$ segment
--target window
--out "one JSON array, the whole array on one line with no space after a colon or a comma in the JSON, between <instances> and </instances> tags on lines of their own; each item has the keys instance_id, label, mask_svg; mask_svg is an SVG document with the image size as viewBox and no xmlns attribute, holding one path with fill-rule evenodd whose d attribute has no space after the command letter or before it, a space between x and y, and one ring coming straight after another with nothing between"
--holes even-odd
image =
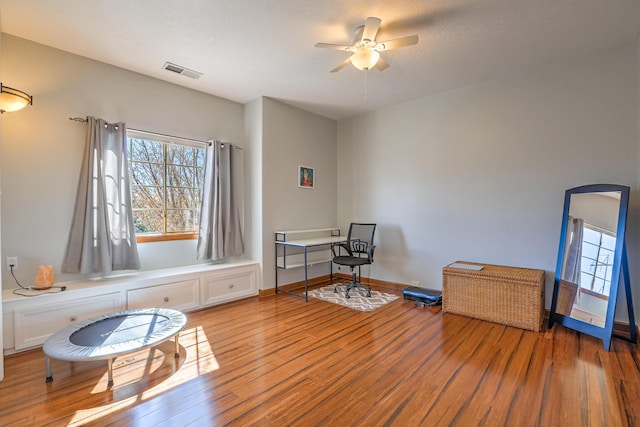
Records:
<instances>
[{"instance_id":1,"label":"window","mask_svg":"<svg viewBox=\"0 0 640 427\"><path fill-rule=\"evenodd\" d=\"M609 295L610 284L612 274L611 270L615 248L616 240L614 236L607 232L598 228L585 223L583 229L583 234L580 283L582 288L600 295Z\"/></svg>"},{"instance_id":2,"label":"window","mask_svg":"<svg viewBox=\"0 0 640 427\"><path fill-rule=\"evenodd\" d=\"M128 131L127 136L128 141L132 204L135 231L139 241L182 239L187 238L197 238L199 211L201 202L206 151L202 145L179 139L151 134Z\"/></svg>"}]
</instances>

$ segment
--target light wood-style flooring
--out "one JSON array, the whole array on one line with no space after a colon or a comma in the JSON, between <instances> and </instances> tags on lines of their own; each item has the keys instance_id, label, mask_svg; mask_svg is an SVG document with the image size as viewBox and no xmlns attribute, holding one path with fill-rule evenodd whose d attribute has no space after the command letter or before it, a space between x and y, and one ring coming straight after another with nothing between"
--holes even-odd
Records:
<instances>
[{"instance_id":1,"label":"light wood-style flooring","mask_svg":"<svg viewBox=\"0 0 640 427\"><path fill-rule=\"evenodd\" d=\"M114 387L107 388L106 362L72 363L52 360L54 381L46 384L43 352L39 349L5 358L5 379L0 384L0 426L87 425L150 426L291 426L640 426L640 353L637 345L614 339L611 352L605 352L600 341L557 326L551 331L537 333L445 313L438 308L417 308L413 303L400 299L376 311L365 313L311 298L309 302L284 294L268 297L252 298L188 314L189 323L180 337L180 359L173 359L173 341L117 359L114 364Z\"/></svg>"}]
</instances>

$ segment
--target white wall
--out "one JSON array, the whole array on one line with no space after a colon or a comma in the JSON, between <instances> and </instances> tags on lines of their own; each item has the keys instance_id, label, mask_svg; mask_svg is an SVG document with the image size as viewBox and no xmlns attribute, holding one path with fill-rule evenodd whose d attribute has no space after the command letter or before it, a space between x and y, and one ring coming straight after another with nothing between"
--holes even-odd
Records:
<instances>
[{"instance_id":1,"label":"white wall","mask_svg":"<svg viewBox=\"0 0 640 427\"><path fill-rule=\"evenodd\" d=\"M3 35L1 25L1 18L0 20L0 81L5 82L2 79L2 43ZM3 349L3 325L2 304L0 304L0 345ZM0 382L4 377L4 358L0 356ZM1 128L3 119L0 116L0 160L1 158L2 136ZM1 176L1 160L0 162L0 207L1 205L2 198L1 183L2 183ZM3 273L3 269L1 268L2 264L0 262L0 284ZM0 246L0 260L3 259L2 255L3 253ZM0 219L1 217L1 209L0 211ZM1 236L1 229L0 234Z\"/></svg>"},{"instance_id":2,"label":"white wall","mask_svg":"<svg viewBox=\"0 0 640 427\"><path fill-rule=\"evenodd\" d=\"M245 192L245 209L250 212L254 212L249 223L245 224L246 230L255 230L249 233L254 238L250 241L245 241L245 251L255 260L262 261L261 242L262 215L260 209L262 202L261 196L262 178L262 100L258 99L244 105L244 122L246 137L246 143L247 153L245 156L245 161L246 181L251 183L247 186L252 190L249 192Z\"/></svg>"},{"instance_id":3,"label":"white wall","mask_svg":"<svg viewBox=\"0 0 640 427\"><path fill-rule=\"evenodd\" d=\"M635 107L636 115L636 133L637 149L636 153L637 175L637 184L634 192L633 189L629 203L629 211L632 213L628 219L626 235L628 239L640 239L640 36L636 42L636 91L636 103ZM630 267L632 278L632 284L635 283L634 290L639 289L640 285L638 282L640 279L640 242L634 247L628 247L628 256L630 263ZM640 325L640 296L637 291L633 294L634 309L635 313L636 323ZM623 309L621 303L618 303L618 311L622 311L625 307ZM619 298L619 302L627 301L623 298Z\"/></svg>"},{"instance_id":4,"label":"white wall","mask_svg":"<svg viewBox=\"0 0 640 427\"><path fill-rule=\"evenodd\" d=\"M260 273L262 278L263 253L262 248L262 155L263 150L262 143L262 99L258 99L244 105L244 118L246 138L245 169L246 173L247 191L245 191L245 212L251 212L245 224L245 254L260 263ZM258 283L262 283L261 277Z\"/></svg>"},{"instance_id":5,"label":"white wall","mask_svg":"<svg viewBox=\"0 0 640 427\"><path fill-rule=\"evenodd\" d=\"M49 263L53 265L57 281L76 280L83 276L61 274L60 268L67 241L85 136L85 125L68 120L69 117L92 115L111 121L125 121L128 127L203 140L218 138L245 146L245 239L248 257L266 262L268 283L264 288L273 287L273 232L280 228L304 228L336 225L336 122L267 98L262 98L244 106L5 34L2 45L3 73L18 87L24 88L34 95L34 105L5 120L2 132L5 142L2 151L3 196L2 249L4 256L19 256L18 278L25 283L32 281L38 264ZM195 240L138 244L143 269L147 270L195 263ZM296 176L298 164L316 167L316 190L297 189ZM5 276L2 287L12 288L16 285ZM322 267L311 274L327 274ZM299 275L292 274L291 281L301 280Z\"/></svg>"},{"instance_id":6,"label":"white wall","mask_svg":"<svg viewBox=\"0 0 640 427\"><path fill-rule=\"evenodd\" d=\"M275 266L274 232L278 230L315 228L337 226L337 197L337 122L299 109L269 98L262 98L262 217L263 289L273 288L275 284ZM297 188L297 174L299 165L315 167L315 189ZM304 276L298 271L284 271L281 276L280 284L303 280ZM329 274L329 264L316 266L309 269L310 277Z\"/></svg>"},{"instance_id":7,"label":"white wall","mask_svg":"<svg viewBox=\"0 0 640 427\"><path fill-rule=\"evenodd\" d=\"M547 307L550 303L565 189L595 183L615 183L631 186L634 200L638 198L638 160L637 51L635 45L626 45L596 55L547 65L511 76L466 87L341 121L338 127L338 211L339 225L345 227L352 219L378 222L376 261L370 270L374 278L403 283L419 280L423 287L441 288L441 267L458 260L547 269ZM637 233L627 238L631 254L638 254L639 237ZM639 271L634 268L636 289Z\"/></svg>"},{"instance_id":8,"label":"white wall","mask_svg":"<svg viewBox=\"0 0 640 427\"><path fill-rule=\"evenodd\" d=\"M615 235L617 230L620 210L620 197L614 197L603 195L599 193L581 193L581 194L571 194L569 213L572 217L583 219L586 224L593 225L602 229L606 230Z\"/></svg>"},{"instance_id":9,"label":"white wall","mask_svg":"<svg viewBox=\"0 0 640 427\"><path fill-rule=\"evenodd\" d=\"M71 215L84 139L84 125L66 120L71 116L93 115L114 121L123 120L131 127L199 139L219 138L245 145L245 234L249 256L264 262L263 289L273 288L274 230L339 225L346 231L351 220L378 222L376 262L367 274L379 279L402 283L419 280L422 286L440 288L442 266L458 259L546 269L550 279L555 264L564 190L582 184L608 182L632 186L632 194L628 236L630 260L638 260L640 161L640 113L638 109L640 47L628 45L584 58L551 64L504 78L473 85L360 116L339 123L264 97L244 106L4 34L1 45L3 79L34 94L34 106L2 119L2 256L20 257L19 278L31 280L39 263L54 263L57 281L73 279L59 275ZM193 263L195 242L141 244L143 268ZM316 167L316 190L298 189L295 179L298 164ZM640 277L639 262L632 261L632 276ZM326 274L324 266L313 270L311 275ZM3 287L15 286L4 277ZM283 281L301 279L292 274ZM549 279L546 299L551 296Z\"/></svg>"},{"instance_id":10,"label":"white wall","mask_svg":"<svg viewBox=\"0 0 640 427\"><path fill-rule=\"evenodd\" d=\"M82 276L61 274L60 269L67 242L85 137L85 124L69 121L69 117L90 115L112 121L124 121L128 127L201 140L216 138L243 145L245 138L242 105L18 38L4 34L2 40L2 73L5 81L34 95L34 104L17 114L6 115L2 120L2 256L19 256L18 278L28 284L34 279L38 264L53 264L57 281L73 280ZM142 266L144 270L195 263L195 240L170 242L144 243L139 245ZM17 287L6 273L3 278L3 288Z\"/></svg>"}]
</instances>

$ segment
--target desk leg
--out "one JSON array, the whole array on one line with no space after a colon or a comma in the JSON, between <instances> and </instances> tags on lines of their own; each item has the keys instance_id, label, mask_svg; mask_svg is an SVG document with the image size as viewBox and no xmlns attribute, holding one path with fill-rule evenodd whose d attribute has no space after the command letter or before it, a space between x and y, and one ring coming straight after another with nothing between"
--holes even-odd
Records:
<instances>
[{"instance_id":1,"label":"desk leg","mask_svg":"<svg viewBox=\"0 0 640 427\"><path fill-rule=\"evenodd\" d=\"M305 286L305 301L308 302L308 275L307 256L307 248L305 245L304 250L304 266Z\"/></svg>"},{"instance_id":2,"label":"desk leg","mask_svg":"<svg viewBox=\"0 0 640 427\"><path fill-rule=\"evenodd\" d=\"M113 375L112 371L113 359L107 359L108 367L108 387L114 386L113 385Z\"/></svg>"},{"instance_id":3,"label":"desk leg","mask_svg":"<svg viewBox=\"0 0 640 427\"><path fill-rule=\"evenodd\" d=\"M275 293L277 296L278 292L278 245L276 242L275 247Z\"/></svg>"},{"instance_id":4,"label":"desk leg","mask_svg":"<svg viewBox=\"0 0 640 427\"><path fill-rule=\"evenodd\" d=\"M329 261L330 267L330 282L333 283L333 261L331 260ZM333 243L331 246L331 254L333 258Z\"/></svg>"},{"instance_id":5,"label":"desk leg","mask_svg":"<svg viewBox=\"0 0 640 427\"><path fill-rule=\"evenodd\" d=\"M49 356L45 356L46 374L46 382L48 383L53 381L53 379L51 371L50 359Z\"/></svg>"}]
</instances>

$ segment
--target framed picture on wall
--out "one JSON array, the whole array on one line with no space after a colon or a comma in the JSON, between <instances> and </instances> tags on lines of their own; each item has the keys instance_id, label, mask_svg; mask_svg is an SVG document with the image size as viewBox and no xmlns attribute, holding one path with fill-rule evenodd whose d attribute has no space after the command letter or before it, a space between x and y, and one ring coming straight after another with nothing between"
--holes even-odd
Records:
<instances>
[{"instance_id":1,"label":"framed picture on wall","mask_svg":"<svg viewBox=\"0 0 640 427\"><path fill-rule=\"evenodd\" d=\"M298 166L298 187L302 188L306 188L313 189L314 187L314 180L315 176L314 172L314 168L306 166Z\"/></svg>"}]
</instances>

